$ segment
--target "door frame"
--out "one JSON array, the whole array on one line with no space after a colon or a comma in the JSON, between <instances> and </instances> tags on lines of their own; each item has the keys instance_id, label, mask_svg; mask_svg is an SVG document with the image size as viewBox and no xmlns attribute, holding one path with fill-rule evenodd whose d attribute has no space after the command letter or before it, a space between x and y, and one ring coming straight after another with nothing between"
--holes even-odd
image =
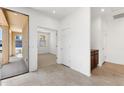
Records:
<instances>
[{"instance_id":1,"label":"door frame","mask_svg":"<svg viewBox=\"0 0 124 93\"><path fill-rule=\"evenodd\" d=\"M41 33L43 32L39 30L42 29L43 29L51 31L55 31L56 33L56 62L58 65L58 57L59 59L58 55L59 57L58 52L58 39L59 41L58 36L58 30L49 28L47 27L37 26L37 43L38 41L38 33L42 32ZM38 53L38 42L37 44L37 55ZM37 61L37 66L38 64L38 60ZM43 33L45 33L44 31ZM37 58L38 59L38 55ZM46 33L47 33L47 32L46 31Z\"/></svg>"},{"instance_id":2,"label":"door frame","mask_svg":"<svg viewBox=\"0 0 124 93\"><path fill-rule=\"evenodd\" d=\"M30 53L29 48L29 46L30 42L29 44L30 39L29 35L30 33L30 31L29 24L30 26L29 22L30 16L24 13L16 11L17 10L14 10L6 8L0 7L3 11L9 11L19 14L23 14L21 15L27 16L28 20L27 19L28 27L28 71L24 73L12 76L2 79L0 79L1 80L7 79L10 78L21 75L27 73L29 73L29 67L30 61L29 58L30 60L29 53ZM9 44L10 46L10 41ZM8 47L10 47L9 45ZM8 39L9 39L9 38L8 37ZM2 69L2 66L1 67Z\"/></svg>"}]
</instances>

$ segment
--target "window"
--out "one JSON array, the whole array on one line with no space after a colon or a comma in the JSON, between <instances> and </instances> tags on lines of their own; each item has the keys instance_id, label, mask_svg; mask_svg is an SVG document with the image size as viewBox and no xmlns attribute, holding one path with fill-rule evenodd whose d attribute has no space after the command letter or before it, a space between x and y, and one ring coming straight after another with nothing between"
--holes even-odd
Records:
<instances>
[{"instance_id":1,"label":"window","mask_svg":"<svg viewBox=\"0 0 124 93\"><path fill-rule=\"evenodd\" d=\"M18 48L22 47L22 36L20 35L16 35L16 48Z\"/></svg>"},{"instance_id":2,"label":"window","mask_svg":"<svg viewBox=\"0 0 124 93\"><path fill-rule=\"evenodd\" d=\"M39 42L40 47L46 47L46 37L44 35L40 35Z\"/></svg>"}]
</instances>

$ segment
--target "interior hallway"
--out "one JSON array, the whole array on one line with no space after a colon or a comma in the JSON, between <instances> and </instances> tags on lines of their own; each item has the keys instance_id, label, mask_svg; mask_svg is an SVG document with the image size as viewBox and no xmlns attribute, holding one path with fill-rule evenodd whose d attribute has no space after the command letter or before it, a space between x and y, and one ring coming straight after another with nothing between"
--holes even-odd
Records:
<instances>
[{"instance_id":1,"label":"interior hallway","mask_svg":"<svg viewBox=\"0 0 124 93\"><path fill-rule=\"evenodd\" d=\"M22 85L29 86L33 86L37 85L37 86L41 85L45 86L50 85L50 86L61 85L65 85L69 86L70 85L74 86L79 85L111 85L124 85L124 66L115 64L107 63L106 63L100 68L98 68L94 70L93 70L92 74L93 73L91 77L87 77L84 75L71 69L72 68L68 68L62 65L55 64L47 66L48 67L40 68L37 72L33 72L22 75L15 77L3 80L2 80L1 84L3 85L18 86L16 85L24 86Z\"/></svg>"}]
</instances>

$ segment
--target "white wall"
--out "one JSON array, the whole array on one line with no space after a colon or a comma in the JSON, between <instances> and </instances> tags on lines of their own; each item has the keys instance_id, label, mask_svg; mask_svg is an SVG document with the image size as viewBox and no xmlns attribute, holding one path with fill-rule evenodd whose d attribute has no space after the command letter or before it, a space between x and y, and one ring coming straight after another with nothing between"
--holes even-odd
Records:
<instances>
[{"instance_id":1,"label":"white wall","mask_svg":"<svg viewBox=\"0 0 124 93\"><path fill-rule=\"evenodd\" d=\"M99 50L99 64L97 65L102 66L103 62L104 64L105 58L105 51L104 48L105 50L104 41L104 36L103 25L104 23L102 19L102 11L101 13L100 8L91 8L91 49L95 49Z\"/></svg>"},{"instance_id":2,"label":"white wall","mask_svg":"<svg viewBox=\"0 0 124 93\"><path fill-rule=\"evenodd\" d=\"M124 37L124 18L117 19L113 19L112 15L106 17L108 17L106 20L104 19L108 24L103 26L106 28L107 28L106 31L107 32L106 41L107 41L106 44L107 48L106 46L106 61L108 62L117 63L115 64L120 64L124 65L124 53L123 55L124 51L124 41L123 43Z\"/></svg>"},{"instance_id":3,"label":"white wall","mask_svg":"<svg viewBox=\"0 0 124 93\"><path fill-rule=\"evenodd\" d=\"M29 55L28 51L29 53L28 46L29 48L28 39L29 37L28 32L29 34L28 22L26 22L25 25L22 30L22 53L23 59L25 62L27 68L29 68L29 62L27 60L29 56L27 55ZM27 19L27 21L28 21L28 20Z\"/></svg>"},{"instance_id":4,"label":"white wall","mask_svg":"<svg viewBox=\"0 0 124 93\"><path fill-rule=\"evenodd\" d=\"M58 36L61 37L61 43L60 47L61 47L58 51L62 53L58 55L62 55L60 56L63 57L65 54L67 57L68 58L59 58L62 59L64 59L64 61L62 60L61 60L61 64L62 63L66 65L65 61L66 62L67 62L67 65L73 69L78 71L88 76L90 76L90 8L79 8L79 10L78 10L72 14L68 16L61 21L61 25L60 29L61 28L59 32ZM67 30L64 32L62 31ZM63 50L65 52L62 52ZM63 41L65 42L62 42ZM64 45L66 46L63 46Z\"/></svg>"},{"instance_id":5,"label":"white wall","mask_svg":"<svg viewBox=\"0 0 124 93\"><path fill-rule=\"evenodd\" d=\"M101 17L99 15L93 16L91 13L91 48L94 49L99 49L99 42L101 41L99 41L101 29Z\"/></svg>"},{"instance_id":6,"label":"white wall","mask_svg":"<svg viewBox=\"0 0 124 93\"><path fill-rule=\"evenodd\" d=\"M124 58L123 54L124 48L124 41L123 43L124 37L124 18L117 19L113 19L113 16L114 12L112 12L110 8L105 8L105 12L102 12L101 14L100 10L99 10L99 14L97 10L100 9L101 8L94 8L96 9L96 13L95 11L91 13L95 13L90 15L95 15L90 19L92 19L91 24L92 22L91 27L91 48L95 48L100 50L101 51L100 54L99 58L102 59L98 61L100 61L100 66L102 65L103 61L119 64L123 64L124 66ZM104 48L104 52L103 50L102 48Z\"/></svg>"},{"instance_id":7,"label":"white wall","mask_svg":"<svg viewBox=\"0 0 124 93\"><path fill-rule=\"evenodd\" d=\"M51 53L56 55L57 53L57 49L56 44L57 46L57 40L56 31L51 31L50 34L50 51L49 49L50 53Z\"/></svg>"},{"instance_id":8,"label":"white wall","mask_svg":"<svg viewBox=\"0 0 124 93\"><path fill-rule=\"evenodd\" d=\"M50 17L43 15L42 14L37 12L38 11L33 11L33 10L28 8L10 7L12 8L7 8L13 10L23 13L24 13L28 15L29 15L29 71L33 71L37 70L37 30L38 26L43 27L45 27L53 29L58 29L58 25L59 25L57 20L54 19Z\"/></svg>"}]
</instances>

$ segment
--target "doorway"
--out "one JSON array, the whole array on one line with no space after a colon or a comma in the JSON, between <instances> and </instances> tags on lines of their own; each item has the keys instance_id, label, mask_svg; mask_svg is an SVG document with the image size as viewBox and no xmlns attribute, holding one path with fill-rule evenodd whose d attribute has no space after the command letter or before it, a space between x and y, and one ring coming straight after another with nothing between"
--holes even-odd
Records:
<instances>
[{"instance_id":1,"label":"doorway","mask_svg":"<svg viewBox=\"0 0 124 93\"><path fill-rule=\"evenodd\" d=\"M38 28L38 35L37 33L38 37L37 39L38 45L37 44L38 48L38 68L47 67L47 66L56 64L56 62L57 56L56 58L57 52L57 31L55 30L50 29L46 28Z\"/></svg>"},{"instance_id":2,"label":"doorway","mask_svg":"<svg viewBox=\"0 0 124 93\"><path fill-rule=\"evenodd\" d=\"M29 29L29 16L15 11L9 10L4 8L0 8L1 14L1 19L4 19L5 22L2 23L4 24L0 24L1 25L2 25L2 52L1 71L1 79L4 79L15 76L29 72Z\"/></svg>"},{"instance_id":3,"label":"doorway","mask_svg":"<svg viewBox=\"0 0 124 93\"><path fill-rule=\"evenodd\" d=\"M106 43L106 39L105 41L106 37L106 33L104 29L103 24L104 24L102 19L103 13L102 13L98 15L96 12L96 10L100 10L100 8L92 7L91 10L91 43L90 41L91 49L91 71L92 71L99 66L101 67L105 61L105 57L106 53L105 55Z\"/></svg>"}]
</instances>

